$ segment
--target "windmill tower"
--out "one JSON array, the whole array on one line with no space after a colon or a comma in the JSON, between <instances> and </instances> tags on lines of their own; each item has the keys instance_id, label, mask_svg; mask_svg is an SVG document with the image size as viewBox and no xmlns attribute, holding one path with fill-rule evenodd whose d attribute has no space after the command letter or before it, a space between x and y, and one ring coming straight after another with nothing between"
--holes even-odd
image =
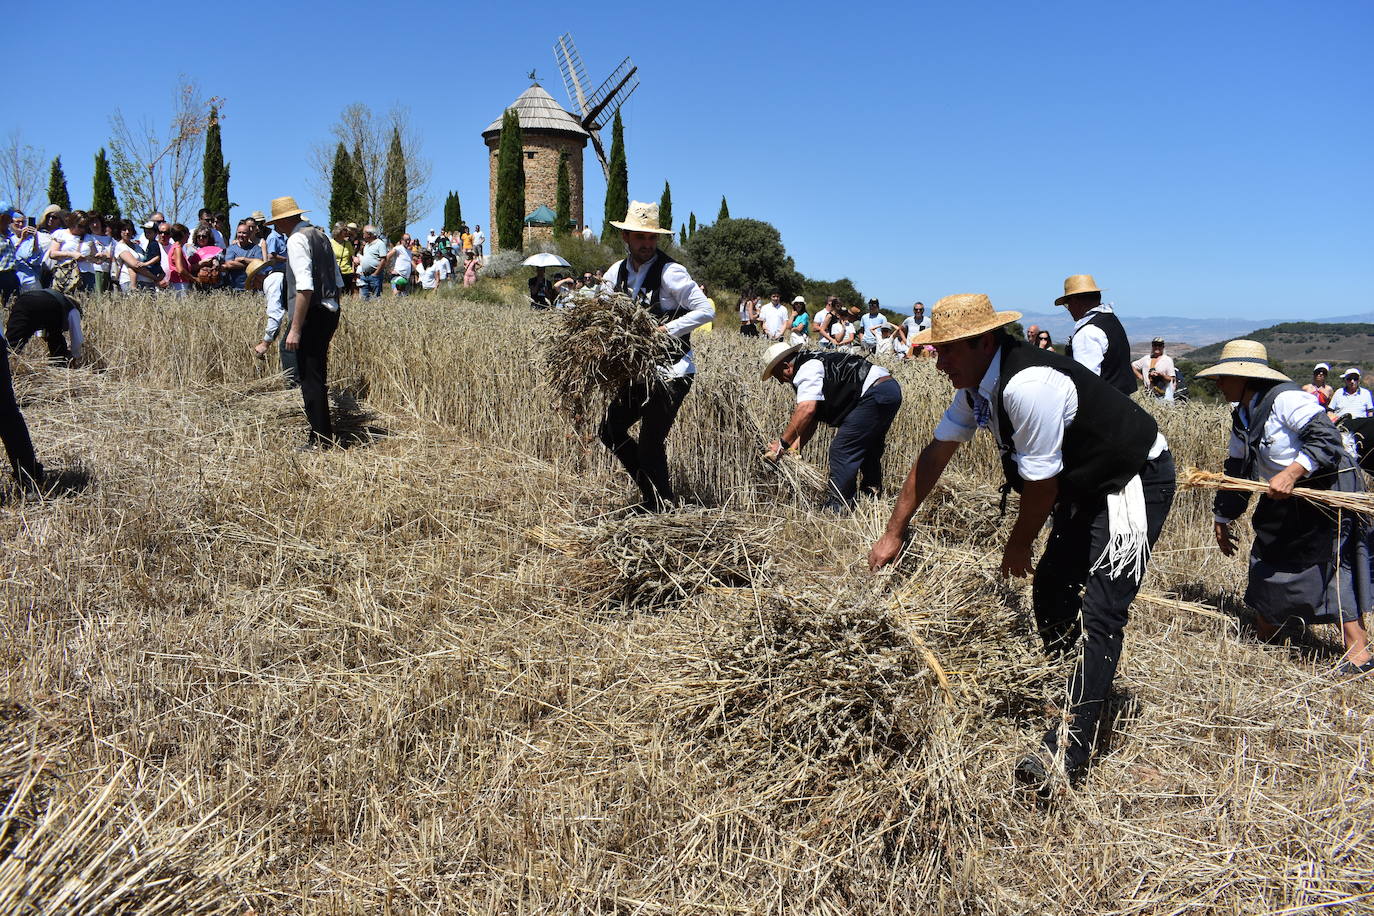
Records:
<instances>
[{"instance_id":1,"label":"windmill tower","mask_svg":"<svg viewBox=\"0 0 1374 916\"><path fill-rule=\"evenodd\" d=\"M506 108L516 110L520 123L526 180L525 192L526 216L530 216L542 206L556 211L557 175L560 158L566 154L569 166L571 201L570 217L576 227L583 225L584 152L589 135L573 114L563 109L539 84L535 74L531 73L532 85ZM495 208L502 120L499 116L481 134L489 150L489 226L493 252L499 245ZM525 231L528 237L552 236L552 225L541 224Z\"/></svg>"},{"instance_id":2,"label":"windmill tower","mask_svg":"<svg viewBox=\"0 0 1374 916\"><path fill-rule=\"evenodd\" d=\"M569 99L575 111L580 113L579 123L589 136L606 178L610 178L608 158L600 138L600 130L613 120L616 113L638 86L637 67L628 55L594 92L590 91L586 70L577 51L570 33L565 33L556 40L554 51Z\"/></svg>"}]
</instances>

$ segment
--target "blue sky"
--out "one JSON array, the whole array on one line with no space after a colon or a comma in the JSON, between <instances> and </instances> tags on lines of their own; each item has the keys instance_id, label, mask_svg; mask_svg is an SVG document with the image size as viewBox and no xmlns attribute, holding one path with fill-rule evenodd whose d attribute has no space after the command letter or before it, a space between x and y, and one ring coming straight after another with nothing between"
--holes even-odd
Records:
<instances>
[{"instance_id":1,"label":"blue sky","mask_svg":"<svg viewBox=\"0 0 1374 916\"><path fill-rule=\"evenodd\" d=\"M864 292L898 308L956 292L987 291L999 307L1048 312L1066 274L1091 271L1121 309L1141 314L1319 316L1374 311L1374 54L1374 2L1320 2L872 4L799 3L620 6L593 3L421 4L403 15L387 4L277 4L267 18L227 8L210 30L186 24L185 38L165 37L170 18L139 28L108 27L109 4L64 2L60 22L40 3L7 10L7 31L29 67L51 62L61 73L14 82L0 101L0 137L17 127L50 157L61 153L76 205L89 200L93 153L109 141L108 114L166 119L178 73L195 78L205 94L225 97L224 148L232 167L230 195L246 212L288 193L326 215L309 190L308 152L347 104L408 105L434 167L435 216L411 229L435 228L444 192L458 190L467 220L487 223L487 157L479 133L529 84L524 74L536 67L554 98L566 102L550 46L559 33L571 30L594 83L628 53L639 65L642 85L625 109L631 197L657 201L665 179L672 182L676 222L693 210L702 222L714 220L723 193L733 214L773 222L803 273L826 279L849 275ZM589 150L586 219L599 227L604 186Z\"/></svg>"}]
</instances>

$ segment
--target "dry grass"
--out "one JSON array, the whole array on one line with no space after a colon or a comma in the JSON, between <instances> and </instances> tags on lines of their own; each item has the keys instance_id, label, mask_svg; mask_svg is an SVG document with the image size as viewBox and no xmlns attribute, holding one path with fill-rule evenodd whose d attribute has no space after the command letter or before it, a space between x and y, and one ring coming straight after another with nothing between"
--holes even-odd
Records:
<instances>
[{"instance_id":1,"label":"dry grass","mask_svg":"<svg viewBox=\"0 0 1374 916\"><path fill-rule=\"evenodd\" d=\"M15 375L43 460L66 471L67 494L38 502L5 495L4 646L9 723L0 780L29 836L40 817L81 854L107 886L125 887L134 863L213 894L204 911L295 913L1307 913L1368 911L1371 784L1366 686L1333 677L1328 633L1292 652L1238 636L1243 563L1214 549L1206 494L1182 491L1129 628L1108 750L1081 789L1041 808L1010 789L1010 768L1062 706L1063 673L1040 655L1027 620L1027 587L994 577L1008 522L996 523L995 456L984 442L961 452L897 571L870 579L861 558L885 519L886 503L863 501L852 518L824 517L793 498L757 460L762 431L780 429L790 400L757 380L757 343L718 333L699 343L701 373L671 442L673 468L700 507L658 520L621 517L632 487L605 454L573 433L539 386L534 335L506 331L541 319L525 311L435 298L347 308L331 364L354 398L358 446L317 456L294 454L304 421L251 358L258 302L113 303L88 310L97 368L53 371L25 356ZM894 488L949 397L947 386L922 364L898 367L906 402L890 436L888 486ZM1218 467L1228 426L1220 410L1184 408L1159 413L1181 466ZM0 899L58 910L49 885L18 884L12 855L0 875ZM144 878L125 913L155 913ZM22 794L37 754L47 776ZM805 458L821 463L827 441L814 442Z\"/></svg>"}]
</instances>

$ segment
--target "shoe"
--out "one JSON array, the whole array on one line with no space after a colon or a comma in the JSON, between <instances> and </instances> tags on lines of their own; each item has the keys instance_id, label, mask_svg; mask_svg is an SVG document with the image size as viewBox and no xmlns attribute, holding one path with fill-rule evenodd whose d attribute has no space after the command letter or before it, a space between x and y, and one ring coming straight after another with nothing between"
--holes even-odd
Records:
<instances>
[{"instance_id":1,"label":"shoe","mask_svg":"<svg viewBox=\"0 0 1374 916\"><path fill-rule=\"evenodd\" d=\"M309 453L322 451L323 447L318 441L310 440L297 446L295 451L299 453Z\"/></svg>"},{"instance_id":2,"label":"shoe","mask_svg":"<svg viewBox=\"0 0 1374 916\"><path fill-rule=\"evenodd\" d=\"M1034 791L1041 800L1050 798L1051 788L1050 769L1041 753L1033 753L1022 757L1018 762L1014 770L1014 779L1019 786L1027 790Z\"/></svg>"},{"instance_id":3,"label":"shoe","mask_svg":"<svg viewBox=\"0 0 1374 916\"><path fill-rule=\"evenodd\" d=\"M14 471L17 484L24 495L34 497L40 497L45 495L45 475L43 467L40 463L36 463L30 468L16 467Z\"/></svg>"},{"instance_id":4,"label":"shoe","mask_svg":"<svg viewBox=\"0 0 1374 916\"><path fill-rule=\"evenodd\" d=\"M1348 660L1343 660L1336 670L1337 674L1345 676L1348 675L1359 675L1374 671L1374 657L1372 657L1364 663L1358 665Z\"/></svg>"}]
</instances>

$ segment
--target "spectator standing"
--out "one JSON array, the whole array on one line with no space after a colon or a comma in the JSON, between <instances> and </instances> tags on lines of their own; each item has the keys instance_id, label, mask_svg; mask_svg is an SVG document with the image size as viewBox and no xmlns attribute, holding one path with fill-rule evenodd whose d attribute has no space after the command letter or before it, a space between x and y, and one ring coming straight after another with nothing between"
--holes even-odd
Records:
<instances>
[{"instance_id":1,"label":"spectator standing","mask_svg":"<svg viewBox=\"0 0 1374 916\"><path fill-rule=\"evenodd\" d=\"M222 269L224 249L214 244L213 229L201 226L195 230L185 256L194 288L201 290L210 290L219 288L223 283L223 274Z\"/></svg>"},{"instance_id":2,"label":"spectator standing","mask_svg":"<svg viewBox=\"0 0 1374 916\"><path fill-rule=\"evenodd\" d=\"M852 307L847 311L839 316L839 329L838 334L832 325L832 337L835 341L837 348L851 352L857 351L859 347L856 342L857 337L856 322L860 320L861 312L857 307Z\"/></svg>"},{"instance_id":3,"label":"spectator standing","mask_svg":"<svg viewBox=\"0 0 1374 916\"><path fill-rule=\"evenodd\" d=\"M856 492L877 497L881 495L883 458L886 436L902 402L901 388L887 370L860 356L845 353L805 351L800 344L777 343L770 346L763 356L762 381L773 379L794 386L797 402L788 424L779 439L769 444L765 457L776 462L788 450L798 450L811 440L819 421L836 429L829 451L829 494L822 508L836 512L849 512L854 507Z\"/></svg>"},{"instance_id":4,"label":"spectator standing","mask_svg":"<svg viewBox=\"0 0 1374 916\"><path fill-rule=\"evenodd\" d=\"M1039 349L1051 352L1056 352L1052 342L1052 338L1050 332L1046 330L1038 330L1033 341L1033 345Z\"/></svg>"},{"instance_id":5,"label":"spectator standing","mask_svg":"<svg viewBox=\"0 0 1374 916\"><path fill-rule=\"evenodd\" d=\"M740 301L738 308L741 334L745 336L758 337L757 318L757 298L752 291L747 291Z\"/></svg>"},{"instance_id":6,"label":"spectator standing","mask_svg":"<svg viewBox=\"0 0 1374 916\"><path fill-rule=\"evenodd\" d=\"M53 285L61 288L65 292L89 292L94 289L95 281L94 277L93 246L90 238L88 217L79 211L73 211L67 218L67 226L51 231L47 259L52 267L54 278Z\"/></svg>"},{"instance_id":7,"label":"spectator standing","mask_svg":"<svg viewBox=\"0 0 1374 916\"><path fill-rule=\"evenodd\" d=\"M140 251L140 262L143 269L136 277L136 284L139 290L152 293L157 290L164 275L166 262L163 250L158 237L161 221L151 218L143 223L143 238Z\"/></svg>"},{"instance_id":8,"label":"spectator standing","mask_svg":"<svg viewBox=\"0 0 1374 916\"><path fill-rule=\"evenodd\" d=\"M776 291L771 293L769 301L759 309L758 316L765 338L775 342L781 342L788 324L789 310L780 302L780 293Z\"/></svg>"},{"instance_id":9,"label":"spectator standing","mask_svg":"<svg viewBox=\"0 0 1374 916\"><path fill-rule=\"evenodd\" d=\"M1303 390L1313 395L1321 406L1327 407L1334 393L1333 389L1328 383L1328 379L1330 368L1329 364L1322 362L1314 366L1312 382L1303 386Z\"/></svg>"},{"instance_id":10,"label":"spectator standing","mask_svg":"<svg viewBox=\"0 0 1374 916\"><path fill-rule=\"evenodd\" d=\"M198 214L198 221L197 230L204 229L210 234L211 244L222 249L226 249L226 240L221 232L215 225L215 215L209 209L201 208Z\"/></svg>"},{"instance_id":11,"label":"spectator standing","mask_svg":"<svg viewBox=\"0 0 1374 916\"><path fill-rule=\"evenodd\" d=\"M809 342L810 336L811 318L806 306L806 302L803 296L797 295L792 302L789 343L795 345L804 345Z\"/></svg>"},{"instance_id":12,"label":"spectator standing","mask_svg":"<svg viewBox=\"0 0 1374 916\"><path fill-rule=\"evenodd\" d=\"M413 270L413 256L411 250L412 239L408 234L404 234L391 250L388 256L388 271L393 281L393 286L398 295L409 284ZM398 278L405 282L397 286L394 282Z\"/></svg>"},{"instance_id":13,"label":"spectator standing","mask_svg":"<svg viewBox=\"0 0 1374 916\"><path fill-rule=\"evenodd\" d=\"M1349 367L1343 375L1343 387L1330 398L1329 410L1334 420L1342 417L1363 418L1374 416L1374 401L1369 390L1360 385L1361 371L1356 367Z\"/></svg>"},{"instance_id":14,"label":"spectator standing","mask_svg":"<svg viewBox=\"0 0 1374 916\"><path fill-rule=\"evenodd\" d=\"M1065 306L1076 322L1070 342L1072 358L1102 378L1119 391L1129 396L1134 394L1137 388L1136 377L1131 367L1129 340L1111 305L1102 303L1101 293L1091 275L1073 275L1064 280L1064 294L1055 300L1055 304Z\"/></svg>"},{"instance_id":15,"label":"spectator standing","mask_svg":"<svg viewBox=\"0 0 1374 916\"><path fill-rule=\"evenodd\" d=\"M534 275L528 281L528 294L531 308L542 310L552 307L555 296L555 292L552 284L546 275L546 269L542 267L537 267Z\"/></svg>"},{"instance_id":16,"label":"spectator standing","mask_svg":"<svg viewBox=\"0 0 1374 916\"><path fill-rule=\"evenodd\" d=\"M223 267L226 288L237 291L246 291L246 271L250 261L262 259L262 249L255 239L256 225L252 219L240 221L237 226L235 239L226 250Z\"/></svg>"},{"instance_id":17,"label":"spectator standing","mask_svg":"<svg viewBox=\"0 0 1374 916\"><path fill-rule=\"evenodd\" d=\"M1136 378L1143 386L1148 395L1171 402L1175 399L1176 371L1173 360L1165 352L1165 341L1157 336L1152 342L1150 354L1132 363L1132 368Z\"/></svg>"},{"instance_id":18,"label":"spectator standing","mask_svg":"<svg viewBox=\"0 0 1374 916\"><path fill-rule=\"evenodd\" d=\"M463 249L465 256L471 257L475 254L474 243L474 237L472 233L464 229L460 236L462 249Z\"/></svg>"},{"instance_id":19,"label":"spectator standing","mask_svg":"<svg viewBox=\"0 0 1374 916\"><path fill-rule=\"evenodd\" d=\"M113 281L124 294L131 294L144 282L151 284L155 281L150 271L143 263L143 247L139 244L134 223L126 219L118 223L118 239L114 248L114 262Z\"/></svg>"},{"instance_id":20,"label":"spectator standing","mask_svg":"<svg viewBox=\"0 0 1374 916\"><path fill-rule=\"evenodd\" d=\"M483 259L477 255L468 259L465 266L463 283L465 288L475 285L479 272L483 265Z\"/></svg>"},{"instance_id":21,"label":"spectator standing","mask_svg":"<svg viewBox=\"0 0 1374 916\"><path fill-rule=\"evenodd\" d=\"M188 230L184 225L177 223L168 228L166 235L168 240L167 251L168 271L163 284L177 297L183 297L187 295L192 276L191 268L184 251L184 246L188 239Z\"/></svg>"},{"instance_id":22,"label":"spectator standing","mask_svg":"<svg viewBox=\"0 0 1374 916\"><path fill-rule=\"evenodd\" d=\"M11 230L15 245L15 272L20 291L42 288L42 264L46 251L39 241L37 227L28 224L27 218L20 211L15 211L12 218L12 226L20 226L18 230Z\"/></svg>"},{"instance_id":23,"label":"spectator standing","mask_svg":"<svg viewBox=\"0 0 1374 916\"><path fill-rule=\"evenodd\" d=\"M879 329L890 325L886 318L881 314L879 299L869 299L867 314L860 319L862 330L862 346L865 351L871 353L876 351L879 339Z\"/></svg>"},{"instance_id":24,"label":"spectator standing","mask_svg":"<svg viewBox=\"0 0 1374 916\"><path fill-rule=\"evenodd\" d=\"M335 444L328 397L327 380L328 348L340 321L339 295L343 280L328 235L302 218L305 213L291 196L273 199L271 223L288 238L288 268L285 275L287 300L291 307L291 325L286 340L286 349L296 353L297 369L305 413L311 429L302 450L327 448Z\"/></svg>"},{"instance_id":25,"label":"spectator standing","mask_svg":"<svg viewBox=\"0 0 1374 916\"><path fill-rule=\"evenodd\" d=\"M116 228L109 225L105 217L98 213L91 213L89 217L92 249L92 263L94 270L94 291L104 294L113 288L112 277L114 240L111 234Z\"/></svg>"},{"instance_id":26,"label":"spectator standing","mask_svg":"<svg viewBox=\"0 0 1374 916\"><path fill-rule=\"evenodd\" d=\"M1028 343L1035 345L1039 335L1040 329L1038 325L1032 324L1026 328L1026 338Z\"/></svg>"},{"instance_id":27,"label":"spectator standing","mask_svg":"<svg viewBox=\"0 0 1374 916\"><path fill-rule=\"evenodd\" d=\"M362 232L364 244L361 251L357 269L362 282L362 298L380 298L384 275L385 263L388 257L385 243L378 238L375 227L369 224L364 226Z\"/></svg>"},{"instance_id":28,"label":"spectator standing","mask_svg":"<svg viewBox=\"0 0 1374 916\"><path fill-rule=\"evenodd\" d=\"M480 225L475 225L472 235L472 244L474 254L478 257L484 256L484 250L485 236L481 229Z\"/></svg>"},{"instance_id":29,"label":"spectator standing","mask_svg":"<svg viewBox=\"0 0 1374 916\"><path fill-rule=\"evenodd\" d=\"M441 287L449 281L452 271L450 255L441 254L436 257L435 266L438 283Z\"/></svg>"},{"instance_id":30,"label":"spectator standing","mask_svg":"<svg viewBox=\"0 0 1374 916\"><path fill-rule=\"evenodd\" d=\"M13 217L16 211L6 202L0 202L0 304L7 308L10 298L18 294L20 287L16 266L16 252L18 245L17 237L11 231ZM0 390L0 403L3 403L3 390Z\"/></svg>"},{"instance_id":31,"label":"spectator standing","mask_svg":"<svg viewBox=\"0 0 1374 916\"><path fill-rule=\"evenodd\" d=\"M435 255L429 251L421 252L421 266L418 272L420 286L426 290L436 290L438 286L438 273L435 264Z\"/></svg>"},{"instance_id":32,"label":"spectator standing","mask_svg":"<svg viewBox=\"0 0 1374 916\"><path fill-rule=\"evenodd\" d=\"M584 224L581 234L582 239L585 241L593 241L595 238L595 234L589 225Z\"/></svg>"},{"instance_id":33,"label":"spectator standing","mask_svg":"<svg viewBox=\"0 0 1374 916\"><path fill-rule=\"evenodd\" d=\"M349 231L345 222L337 222L334 227L331 242L331 247L337 262L342 279L341 295L350 295L355 286L356 279L354 264L354 248Z\"/></svg>"},{"instance_id":34,"label":"spectator standing","mask_svg":"<svg viewBox=\"0 0 1374 916\"><path fill-rule=\"evenodd\" d=\"M265 238L262 248L264 264L261 271L264 296L269 315L275 308L285 307L289 313L289 302L284 305L285 271L287 263L287 239L274 224L269 224L263 211L254 211L253 218L258 224L260 233L265 232Z\"/></svg>"}]
</instances>

